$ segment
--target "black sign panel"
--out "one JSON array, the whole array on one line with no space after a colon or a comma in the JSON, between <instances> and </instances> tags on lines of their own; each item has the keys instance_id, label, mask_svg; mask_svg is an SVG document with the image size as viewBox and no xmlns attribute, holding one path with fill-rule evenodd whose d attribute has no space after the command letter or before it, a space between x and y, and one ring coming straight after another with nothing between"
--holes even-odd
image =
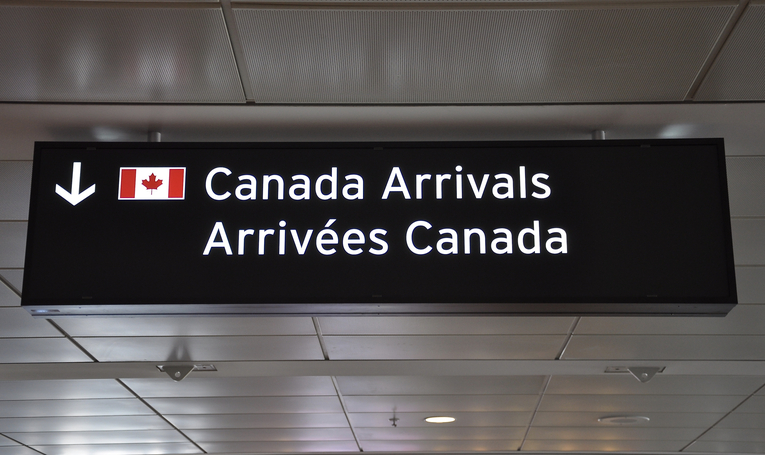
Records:
<instances>
[{"instance_id":1,"label":"black sign panel","mask_svg":"<svg viewBox=\"0 0 765 455\"><path fill-rule=\"evenodd\" d=\"M22 304L37 315L144 314L725 314L736 302L723 144L721 139L631 141L423 143L37 143Z\"/></svg>"}]
</instances>

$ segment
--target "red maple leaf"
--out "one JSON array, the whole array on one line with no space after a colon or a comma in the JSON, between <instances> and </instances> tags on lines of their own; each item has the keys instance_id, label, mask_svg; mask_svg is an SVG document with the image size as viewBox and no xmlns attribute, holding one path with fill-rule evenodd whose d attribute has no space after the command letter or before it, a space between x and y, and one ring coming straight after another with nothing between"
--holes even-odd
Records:
<instances>
[{"instance_id":1,"label":"red maple leaf","mask_svg":"<svg viewBox=\"0 0 765 455\"><path fill-rule=\"evenodd\" d=\"M146 189L151 191L151 194L153 194L153 190L159 189L157 188L162 185L163 181L162 179L156 179L156 175L152 173L147 181L146 179L142 180L142 185L146 187Z\"/></svg>"}]
</instances>

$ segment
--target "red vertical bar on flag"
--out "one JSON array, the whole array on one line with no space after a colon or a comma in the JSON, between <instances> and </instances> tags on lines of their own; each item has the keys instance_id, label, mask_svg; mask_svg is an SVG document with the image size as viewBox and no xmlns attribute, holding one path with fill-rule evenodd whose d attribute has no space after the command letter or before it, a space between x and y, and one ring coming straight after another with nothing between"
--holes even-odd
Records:
<instances>
[{"instance_id":1,"label":"red vertical bar on flag","mask_svg":"<svg viewBox=\"0 0 765 455\"><path fill-rule=\"evenodd\" d=\"M184 175L185 169L169 169L168 198L184 198Z\"/></svg>"},{"instance_id":2,"label":"red vertical bar on flag","mask_svg":"<svg viewBox=\"0 0 765 455\"><path fill-rule=\"evenodd\" d=\"M120 186L120 192L119 199L130 198L135 198L136 173L136 169L121 169Z\"/></svg>"}]
</instances>

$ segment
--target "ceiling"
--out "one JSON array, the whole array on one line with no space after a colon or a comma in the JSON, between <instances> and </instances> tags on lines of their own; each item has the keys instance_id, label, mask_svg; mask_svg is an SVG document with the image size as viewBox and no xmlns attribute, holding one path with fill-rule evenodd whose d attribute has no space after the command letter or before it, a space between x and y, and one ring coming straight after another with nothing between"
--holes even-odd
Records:
<instances>
[{"instance_id":1,"label":"ceiling","mask_svg":"<svg viewBox=\"0 0 765 455\"><path fill-rule=\"evenodd\" d=\"M765 147L765 58L765 3L754 1L479 1L191 2L0 1L0 436L0 455L369 452L385 453L474 452L765 453ZM145 141L149 131L161 132L163 141L285 141L590 139L593 130L605 130L607 138L725 137L739 305L725 318L511 317L431 317L109 318L34 319L20 306L34 141ZM218 371L195 371L178 383L156 368L180 364L214 365ZM665 367L650 382L641 383L626 372L606 373L608 367ZM649 416L649 422L629 427L599 423L598 418L627 415ZM438 413L457 417L453 424L430 425L422 419Z\"/></svg>"}]
</instances>

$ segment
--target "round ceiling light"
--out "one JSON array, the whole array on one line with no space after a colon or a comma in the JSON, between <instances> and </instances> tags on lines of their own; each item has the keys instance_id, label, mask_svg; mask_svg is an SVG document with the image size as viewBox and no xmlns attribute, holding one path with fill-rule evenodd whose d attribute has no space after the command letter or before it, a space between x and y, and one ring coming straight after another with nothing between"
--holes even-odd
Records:
<instances>
[{"instance_id":1,"label":"round ceiling light","mask_svg":"<svg viewBox=\"0 0 765 455\"><path fill-rule=\"evenodd\" d=\"M651 419L649 417L641 416L610 416L597 419L601 423L613 425L637 425L645 423Z\"/></svg>"},{"instance_id":2,"label":"round ceiling light","mask_svg":"<svg viewBox=\"0 0 765 455\"><path fill-rule=\"evenodd\" d=\"M429 423L439 424L446 423L450 423L455 421L456 419L454 417L442 416L432 416L434 417L429 417L425 418L425 421Z\"/></svg>"}]
</instances>

